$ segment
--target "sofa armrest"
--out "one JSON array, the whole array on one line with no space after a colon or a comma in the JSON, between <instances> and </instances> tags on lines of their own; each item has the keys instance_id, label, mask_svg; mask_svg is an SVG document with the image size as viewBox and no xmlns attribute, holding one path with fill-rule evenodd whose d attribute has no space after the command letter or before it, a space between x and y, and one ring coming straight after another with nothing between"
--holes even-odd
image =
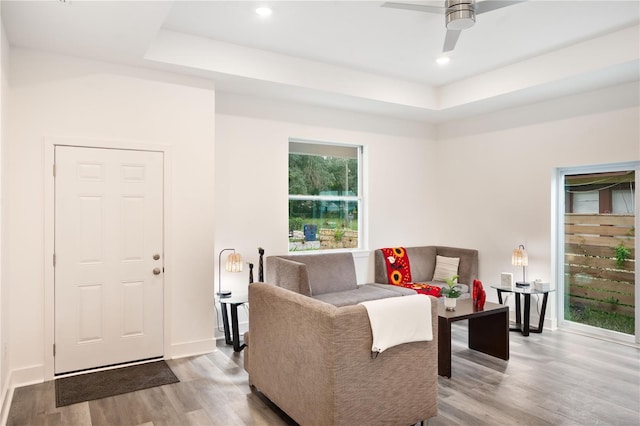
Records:
<instances>
[{"instance_id":1,"label":"sofa armrest","mask_svg":"<svg viewBox=\"0 0 640 426\"><path fill-rule=\"evenodd\" d=\"M275 285L307 296L311 295L308 273L306 265L302 263L276 256L271 256L266 258L266 281Z\"/></svg>"},{"instance_id":2,"label":"sofa armrest","mask_svg":"<svg viewBox=\"0 0 640 426\"><path fill-rule=\"evenodd\" d=\"M387 273L387 268L385 259L381 249L376 249L374 252L374 283L389 284Z\"/></svg>"},{"instance_id":3,"label":"sofa armrest","mask_svg":"<svg viewBox=\"0 0 640 426\"><path fill-rule=\"evenodd\" d=\"M249 382L300 424L360 424L375 423L412 424L437 415L437 304L432 297L432 322L434 329L434 341L409 343L390 348L373 359L371 352L372 336L366 309L360 305L337 307L266 283L256 283L249 286L250 323L249 370ZM420 404L405 396L408 388L420 396Z\"/></svg>"}]
</instances>

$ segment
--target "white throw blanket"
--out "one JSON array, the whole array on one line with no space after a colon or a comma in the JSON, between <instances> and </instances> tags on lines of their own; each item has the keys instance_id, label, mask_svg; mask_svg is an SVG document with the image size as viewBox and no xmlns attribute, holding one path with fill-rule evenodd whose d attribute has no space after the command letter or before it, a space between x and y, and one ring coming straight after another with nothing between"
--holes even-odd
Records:
<instances>
[{"instance_id":1,"label":"white throw blanket","mask_svg":"<svg viewBox=\"0 0 640 426\"><path fill-rule=\"evenodd\" d=\"M433 339L431 312L431 300L427 295L417 294L406 296L389 298L363 302L359 303L367 309L373 336L372 352L380 353L392 346L415 341L429 341Z\"/></svg>"}]
</instances>

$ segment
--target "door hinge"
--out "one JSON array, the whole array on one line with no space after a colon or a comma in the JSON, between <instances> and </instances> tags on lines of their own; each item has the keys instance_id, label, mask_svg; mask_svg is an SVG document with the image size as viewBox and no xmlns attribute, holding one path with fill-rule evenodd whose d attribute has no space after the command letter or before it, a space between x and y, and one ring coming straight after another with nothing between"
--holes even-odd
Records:
<instances>
[{"instance_id":1,"label":"door hinge","mask_svg":"<svg viewBox=\"0 0 640 426\"><path fill-rule=\"evenodd\" d=\"M56 346L57 345L53 344L53 355L55 358L56 354Z\"/></svg>"},{"instance_id":2,"label":"door hinge","mask_svg":"<svg viewBox=\"0 0 640 426\"><path fill-rule=\"evenodd\" d=\"M53 257L53 265L55 268L56 264L56 255L54 252Z\"/></svg>"}]
</instances>

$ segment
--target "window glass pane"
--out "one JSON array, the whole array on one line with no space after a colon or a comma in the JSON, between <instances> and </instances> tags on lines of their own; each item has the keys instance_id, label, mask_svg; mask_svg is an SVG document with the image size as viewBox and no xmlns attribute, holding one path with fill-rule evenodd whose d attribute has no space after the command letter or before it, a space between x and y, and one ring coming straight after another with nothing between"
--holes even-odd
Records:
<instances>
[{"instance_id":1,"label":"window glass pane","mask_svg":"<svg viewBox=\"0 0 640 426\"><path fill-rule=\"evenodd\" d=\"M630 189L624 189L620 190L612 190L612 213L617 214L633 214L633 209L635 205L634 198L634 192Z\"/></svg>"},{"instance_id":2,"label":"window glass pane","mask_svg":"<svg viewBox=\"0 0 640 426\"><path fill-rule=\"evenodd\" d=\"M340 157L290 153L289 158L289 194L294 195L352 196L358 195L359 184L358 179L358 159Z\"/></svg>"},{"instance_id":3,"label":"window glass pane","mask_svg":"<svg viewBox=\"0 0 640 426\"><path fill-rule=\"evenodd\" d=\"M635 249L635 220L634 211L635 171L616 171L578 175L565 174L565 188L564 243L563 261L564 265L563 292L564 319L576 324L633 335L635 331L636 306Z\"/></svg>"},{"instance_id":4,"label":"window glass pane","mask_svg":"<svg viewBox=\"0 0 640 426\"><path fill-rule=\"evenodd\" d=\"M599 195L598 191L591 191L587 192L573 192L573 213L598 213L599 209Z\"/></svg>"},{"instance_id":5,"label":"window glass pane","mask_svg":"<svg viewBox=\"0 0 640 426\"><path fill-rule=\"evenodd\" d=\"M289 200L289 251L314 250L323 250L341 248L358 248L358 201L336 200Z\"/></svg>"},{"instance_id":6,"label":"window glass pane","mask_svg":"<svg viewBox=\"0 0 640 426\"><path fill-rule=\"evenodd\" d=\"M322 156L353 159L357 159L358 155L358 146L351 146L331 144L309 143L289 141L289 154L298 154Z\"/></svg>"}]
</instances>

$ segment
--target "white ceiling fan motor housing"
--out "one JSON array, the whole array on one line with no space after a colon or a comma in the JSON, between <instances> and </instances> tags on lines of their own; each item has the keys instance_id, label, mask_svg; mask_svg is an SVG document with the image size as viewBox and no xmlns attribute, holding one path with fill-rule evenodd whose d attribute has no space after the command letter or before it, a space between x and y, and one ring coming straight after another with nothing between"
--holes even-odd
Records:
<instances>
[{"instance_id":1,"label":"white ceiling fan motor housing","mask_svg":"<svg viewBox=\"0 0 640 426\"><path fill-rule=\"evenodd\" d=\"M463 30L472 27L475 23L475 15L474 0L446 0L446 28L449 30Z\"/></svg>"}]
</instances>

